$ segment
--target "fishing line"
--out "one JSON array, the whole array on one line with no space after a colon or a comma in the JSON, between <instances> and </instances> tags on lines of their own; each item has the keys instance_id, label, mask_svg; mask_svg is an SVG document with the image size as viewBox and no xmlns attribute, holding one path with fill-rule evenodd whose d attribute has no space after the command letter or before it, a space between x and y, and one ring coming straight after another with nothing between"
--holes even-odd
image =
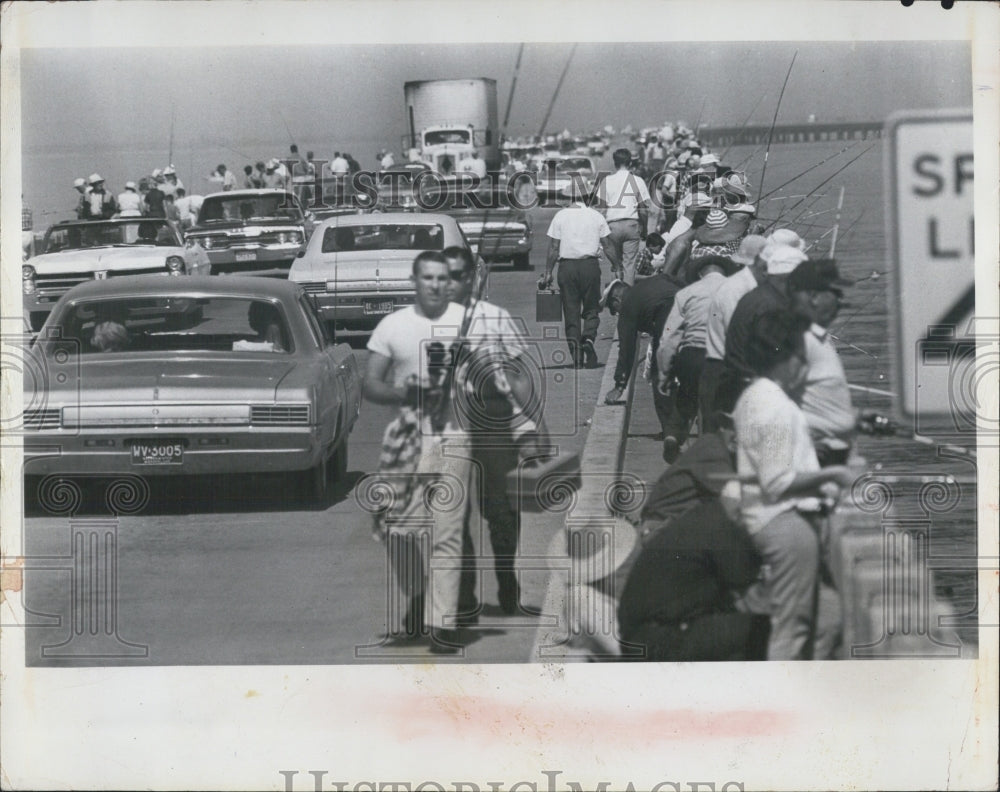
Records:
<instances>
[{"instance_id":1,"label":"fishing line","mask_svg":"<svg viewBox=\"0 0 1000 792\"><path fill-rule=\"evenodd\" d=\"M558 96L562 85L574 56L578 44L574 42L562 72L556 86L551 100L542 122L539 133L539 137L543 135Z\"/></svg>"},{"instance_id":2,"label":"fishing line","mask_svg":"<svg viewBox=\"0 0 1000 792\"><path fill-rule=\"evenodd\" d=\"M828 156L819 162L813 165L766 194L761 196L759 201L769 197L813 170L819 167L827 162L857 146L863 141L859 140L845 147L839 151L833 154Z\"/></svg>"}]
</instances>

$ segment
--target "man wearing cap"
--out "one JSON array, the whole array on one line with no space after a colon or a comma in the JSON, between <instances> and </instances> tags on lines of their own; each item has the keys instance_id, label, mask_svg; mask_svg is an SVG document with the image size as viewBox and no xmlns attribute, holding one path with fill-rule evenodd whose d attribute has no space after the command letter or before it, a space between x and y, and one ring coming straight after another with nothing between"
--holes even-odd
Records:
<instances>
[{"instance_id":1,"label":"man wearing cap","mask_svg":"<svg viewBox=\"0 0 1000 792\"><path fill-rule=\"evenodd\" d=\"M704 256L693 261L693 268L699 280L676 293L672 308L665 322L654 359L656 364L654 374L660 393L668 392L669 381L676 377L678 385L669 396L669 417L664 430L663 458L669 465L675 461L681 446L687 439L691 423L698 410L699 381L705 358L705 334L712 296L724 281L731 265L730 259L718 256Z\"/></svg>"},{"instance_id":2,"label":"man wearing cap","mask_svg":"<svg viewBox=\"0 0 1000 792\"><path fill-rule=\"evenodd\" d=\"M89 191L86 180L82 177L74 180L74 188L78 194L75 212L78 220L87 218L87 194Z\"/></svg>"},{"instance_id":3,"label":"man wearing cap","mask_svg":"<svg viewBox=\"0 0 1000 792\"><path fill-rule=\"evenodd\" d=\"M123 217L134 217L142 215L142 198L138 195L137 184L133 181L127 181L125 185L125 189L118 197L119 214Z\"/></svg>"},{"instance_id":4,"label":"man wearing cap","mask_svg":"<svg viewBox=\"0 0 1000 792\"><path fill-rule=\"evenodd\" d=\"M712 296L706 327L706 356L699 383L699 407L703 432L712 432L718 428L716 417L716 395L721 383L724 366L726 332L733 312L742 297L763 282L766 275L766 264L758 256L768 241L762 236L750 235L742 240L736 253L730 256L730 260L741 268L722 282ZM731 408L736 395L724 396L722 402Z\"/></svg>"},{"instance_id":5,"label":"man wearing cap","mask_svg":"<svg viewBox=\"0 0 1000 792\"><path fill-rule=\"evenodd\" d=\"M789 277L789 288L794 312L810 321L810 325L805 334L806 374L799 403L808 423L820 465L846 464L855 433L857 421L844 368L827 329L836 317L842 303L842 289L854 285L852 281L841 278L834 260L803 261Z\"/></svg>"},{"instance_id":6,"label":"man wearing cap","mask_svg":"<svg viewBox=\"0 0 1000 792\"><path fill-rule=\"evenodd\" d=\"M659 274L642 280L640 286L629 287L621 281L615 281L605 290L601 305L607 307L612 316L618 315L619 356L614 375L614 386L605 397L605 404L612 404L619 401L631 375L637 352L639 332L650 334L654 362L665 322L672 309L676 295L684 285L667 275ZM651 378L652 383L654 407L665 436L669 428L670 404L669 398L659 390L655 369Z\"/></svg>"},{"instance_id":7,"label":"man wearing cap","mask_svg":"<svg viewBox=\"0 0 1000 792\"><path fill-rule=\"evenodd\" d=\"M604 216L587 205L579 184L574 180L571 184L572 204L558 211L553 218L547 233L549 244L545 273L539 278L538 287L542 290L551 286L553 269L559 264L557 279L560 290L567 341L574 364L578 367L596 367L598 363L594 342L599 325L601 271L597 251L603 249L614 270L621 269L621 260L609 240L611 231Z\"/></svg>"},{"instance_id":8,"label":"man wearing cap","mask_svg":"<svg viewBox=\"0 0 1000 792\"><path fill-rule=\"evenodd\" d=\"M272 189L284 189L286 183L284 178L278 170L279 164L277 160L273 159L267 162L264 182L265 188Z\"/></svg>"},{"instance_id":9,"label":"man wearing cap","mask_svg":"<svg viewBox=\"0 0 1000 792\"><path fill-rule=\"evenodd\" d=\"M630 170L631 154L628 149L620 148L613 153L613 160L617 171L602 180L598 188L600 197L605 206L605 217L611 232L610 240L616 255L614 260L619 262L614 272L615 277L623 279L627 285L633 285L639 259L641 242L646 236L650 198L646 183Z\"/></svg>"},{"instance_id":10,"label":"man wearing cap","mask_svg":"<svg viewBox=\"0 0 1000 792\"><path fill-rule=\"evenodd\" d=\"M89 177L88 181L90 188L85 197L85 219L110 219L117 211L117 204L113 195L106 191L103 178L99 174L95 173Z\"/></svg>"}]
</instances>

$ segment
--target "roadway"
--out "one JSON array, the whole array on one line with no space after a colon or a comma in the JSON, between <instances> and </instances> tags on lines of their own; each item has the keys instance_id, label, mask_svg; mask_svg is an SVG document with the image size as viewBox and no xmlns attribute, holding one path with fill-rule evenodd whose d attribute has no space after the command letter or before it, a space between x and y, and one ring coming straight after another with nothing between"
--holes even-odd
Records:
<instances>
[{"instance_id":1,"label":"roadway","mask_svg":"<svg viewBox=\"0 0 1000 792\"><path fill-rule=\"evenodd\" d=\"M393 411L365 402L349 443L349 472L322 505L309 505L289 476L149 478L149 500L132 514L115 516L105 503L107 480L84 481L83 501L73 514L54 516L29 502L24 526L27 665L323 664L428 661L429 644L390 645L379 642L387 627L387 600L393 586L383 546L371 538L371 517L358 501L358 482L376 467L382 431ZM567 365L561 325L535 323L535 279L544 266L547 228L555 209L538 207L530 212L536 236L531 258L535 271L516 271L504 263L493 268L489 297L524 320L542 364L537 381L544 390L545 418L561 449L582 450L604 369L576 371ZM482 610L463 653L445 660L464 662L527 662L538 621L546 579L545 571L524 569L521 574L523 613L508 617L499 609L487 542L475 536L486 569L480 576ZM527 518L522 530L521 555L542 554L560 525L560 514ZM604 314L597 345L600 361L606 360L614 330L612 318Z\"/></svg>"}]
</instances>

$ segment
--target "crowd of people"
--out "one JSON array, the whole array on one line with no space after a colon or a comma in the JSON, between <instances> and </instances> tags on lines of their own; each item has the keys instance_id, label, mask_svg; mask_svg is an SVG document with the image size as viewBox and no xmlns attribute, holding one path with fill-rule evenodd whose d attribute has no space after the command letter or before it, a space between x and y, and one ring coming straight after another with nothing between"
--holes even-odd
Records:
<instances>
[{"instance_id":1,"label":"crowd of people","mask_svg":"<svg viewBox=\"0 0 1000 792\"><path fill-rule=\"evenodd\" d=\"M596 636L601 657L655 660L827 659L838 652L841 615L826 563L828 517L855 477L848 464L857 431L871 429L870 416L859 416L853 407L843 366L828 331L852 283L840 276L835 260L809 257L806 242L791 228L765 228L756 220L747 179L698 145L684 127L668 127L646 144L640 158L624 147L612 153L616 170L592 191L574 187L571 204L555 213L547 232L549 247L540 288L558 281L571 360L580 369L600 366L595 344L601 309L617 316L620 348L614 386L604 400L617 403L631 378L643 334L650 338L645 370L663 433L663 458L668 464L643 507L639 543L611 542L625 554L607 568L626 582L616 590L605 574L578 580L557 601L577 615L602 611L568 599L583 596L616 608L615 642ZM476 601L462 575L470 566L467 534L472 508L484 516L494 539L500 603L507 614L521 607L514 566L519 516L504 502L503 475L548 446L540 411L517 386L524 334L504 310L468 297L474 269L470 258L421 252L414 263L417 303L383 319L369 343L368 399L402 408L384 436L381 474L396 479L396 500L377 519L409 606L396 637L434 636L432 651L457 651L463 625L476 615ZM477 410L455 410L447 371L459 382L452 393L490 382L493 418L485 421ZM432 497L413 495L448 478L469 497L461 508L434 510ZM601 254L610 264L611 283L601 292ZM574 622L570 642L598 628ZM469 377L470 360L484 363L488 376ZM445 353L450 338L464 339L463 352Z\"/></svg>"}]
</instances>

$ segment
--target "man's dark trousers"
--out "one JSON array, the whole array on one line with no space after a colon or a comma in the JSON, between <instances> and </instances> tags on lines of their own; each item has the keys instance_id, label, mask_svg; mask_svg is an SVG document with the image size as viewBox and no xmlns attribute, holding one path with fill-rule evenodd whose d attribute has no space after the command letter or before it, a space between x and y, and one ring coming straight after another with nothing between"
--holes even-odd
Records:
<instances>
[{"instance_id":1,"label":"man's dark trousers","mask_svg":"<svg viewBox=\"0 0 1000 792\"><path fill-rule=\"evenodd\" d=\"M586 338L593 342L596 337L599 325L599 309L601 278L599 259L595 256L573 259L563 258L558 261L557 281L561 295L566 337L572 354L579 355L580 342Z\"/></svg>"}]
</instances>

